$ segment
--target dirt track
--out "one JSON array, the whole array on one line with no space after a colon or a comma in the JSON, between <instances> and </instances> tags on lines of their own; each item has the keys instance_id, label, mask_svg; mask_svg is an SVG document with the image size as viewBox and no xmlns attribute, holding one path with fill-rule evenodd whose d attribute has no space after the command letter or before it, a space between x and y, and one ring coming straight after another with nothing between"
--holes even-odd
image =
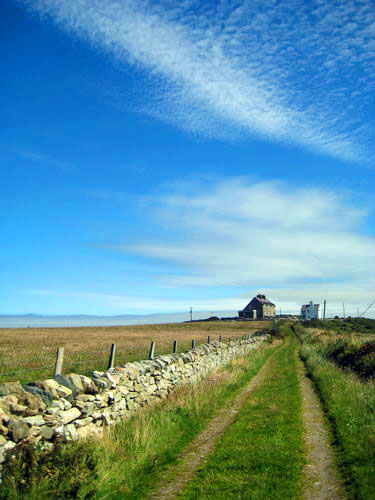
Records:
<instances>
[{"instance_id":1,"label":"dirt track","mask_svg":"<svg viewBox=\"0 0 375 500\"><path fill-rule=\"evenodd\" d=\"M343 490L341 486L339 476L335 462L334 452L331 443L332 439L330 433L321 405L320 401L315 391L312 381L308 377L304 365L300 361L300 377L301 389L303 397L303 418L305 429L306 459L306 464L304 468L304 500L339 500L345 498Z\"/></svg>"},{"instance_id":2,"label":"dirt track","mask_svg":"<svg viewBox=\"0 0 375 500\"><path fill-rule=\"evenodd\" d=\"M310 380L307 375L303 363L299 360L299 367L300 385L303 398L302 409L302 414L305 430L306 462L303 472L303 500L343 500L345 495L337 469L330 431L319 399ZM200 433L193 442L181 456L178 464L168 467L161 477L160 488L149 496L149 500L174 500L193 478L195 474L202 466L211 451L220 437L236 418L251 393L270 373L273 354L255 377L247 384L230 404L230 406L222 409L208 425L205 430Z\"/></svg>"},{"instance_id":3,"label":"dirt track","mask_svg":"<svg viewBox=\"0 0 375 500\"><path fill-rule=\"evenodd\" d=\"M147 498L151 500L170 500L176 498L177 494L185 487L202 465L218 439L225 431L228 426L233 422L251 393L268 375L270 368L270 360L274 354L274 352L266 363L261 369L240 392L235 399L229 402L230 406L223 408L208 425L205 430L200 433L182 455L178 464L170 467L166 470L161 479L161 487ZM170 476L173 470L173 477Z\"/></svg>"}]
</instances>

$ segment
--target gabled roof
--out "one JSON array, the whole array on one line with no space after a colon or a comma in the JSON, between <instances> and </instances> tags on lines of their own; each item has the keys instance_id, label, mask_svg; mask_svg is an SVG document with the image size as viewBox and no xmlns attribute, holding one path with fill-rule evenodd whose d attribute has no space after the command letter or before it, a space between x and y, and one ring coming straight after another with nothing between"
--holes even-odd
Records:
<instances>
[{"instance_id":1,"label":"gabled roof","mask_svg":"<svg viewBox=\"0 0 375 500\"><path fill-rule=\"evenodd\" d=\"M260 294L255 297L255 298L257 301L263 304L271 305L275 306L275 304L268 300L265 295L260 295Z\"/></svg>"},{"instance_id":2,"label":"gabled roof","mask_svg":"<svg viewBox=\"0 0 375 500\"><path fill-rule=\"evenodd\" d=\"M268 300L265 295L260 294L256 294L258 295L252 299L244 309L244 310L247 309L251 308L254 302L255 301L263 305L271 305L275 307L275 304Z\"/></svg>"}]
</instances>

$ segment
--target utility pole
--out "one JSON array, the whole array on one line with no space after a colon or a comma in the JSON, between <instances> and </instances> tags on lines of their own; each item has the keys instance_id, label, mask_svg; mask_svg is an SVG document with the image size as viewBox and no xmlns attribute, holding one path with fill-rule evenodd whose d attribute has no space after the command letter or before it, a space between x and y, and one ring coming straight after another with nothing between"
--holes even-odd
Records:
<instances>
[{"instance_id":1,"label":"utility pole","mask_svg":"<svg viewBox=\"0 0 375 500\"><path fill-rule=\"evenodd\" d=\"M192 321L192 307L190 307L190 321Z\"/></svg>"},{"instance_id":2,"label":"utility pole","mask_svg":"<svg viewBox=\"0 0 375 500\"><path fill-rule=\"evenodd\" d=\"M326 315L326 300L324 299L323 314L323 321L325 321Z\"/></svg>"},{"instance_id":3,"label":"utility pole","mask_svg":"<svg viewBox=\"0 0 375 500\"><path fill-rule=\"evenodd\" d=\"M345 305L343 302L342 306L343 304L343 317L345 320Z\"/></svg>"},{"instance_id":4,"label":"utility pole","mask_svg":"<svg viewBox=\"0 0 375 500\"><path fill-rule=\"evenodd\" d=\"M357 316L359 317L360 316L359 312L359 308L357 308Z\"/></svg>"}]
</instances>

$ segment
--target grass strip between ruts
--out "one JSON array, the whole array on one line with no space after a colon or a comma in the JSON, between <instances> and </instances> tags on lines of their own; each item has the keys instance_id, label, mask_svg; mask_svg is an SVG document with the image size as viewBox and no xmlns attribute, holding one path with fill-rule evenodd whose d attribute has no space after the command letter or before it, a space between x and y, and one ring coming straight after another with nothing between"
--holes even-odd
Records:
<instances>
[{"instance_id":1,"label":"grass strip between ruts","mask_svg":"<svg viewBox=\"0 0 375 500\"><path fill-rule=\"evenodd\" d=\"M4 481L0 490L0 498L35 500L69 498L141 499L155 486L161 472L167 464L176 462L180 453L204 427L218 409L229 403L231 399L257 373L274 350L272 347L259 347L245 358L233 361L198 384L184 386L177 390L161 404L140 411L129 420L121 422L108 429L103 439L68 443L57 448L54 453L36 452L28 449L16 456L13 461L5 466Z\"/></svg>"},{"instance_id":2,"label":"grass strip between ruts","mask_svg":"<svg viewBox=\"0 0 375 500\"><path fill-rule=\"evenodd\" d=\"M301 489L301 475L304 459L303 425L301 411L301 398L296 363L296 340L288 339L285 346L278 350L270 361L270 372L255 390L245 404L236 420L221 438L204 466L189 485L177 498L190 499L291 499L300 497Z\"/></svg>"}]
</instances>

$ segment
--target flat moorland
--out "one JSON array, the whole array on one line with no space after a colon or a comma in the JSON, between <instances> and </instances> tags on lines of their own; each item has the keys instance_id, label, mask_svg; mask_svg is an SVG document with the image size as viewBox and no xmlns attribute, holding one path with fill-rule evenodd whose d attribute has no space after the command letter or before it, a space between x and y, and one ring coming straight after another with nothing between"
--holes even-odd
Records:
<instances>
[{"instance_id":1,"label":"flat moorland","mask_svg":"<svg viewBox=\"0 0 375 500\"><path fill-rule=\"evenodd\" d=\"M178 352L187 350L191 345L193 338L199 344L207 341L209 335L213 341L218 339L220 335L225 339L241 336L246 333L253 333L260 329L269 327L272 322L262 321L243 322L237 321L214 321L210 322L201 322L121 326L95 327L37 328L0 328L0 382L17 380L24 382L51 377L53 373L56 351L58 347L65 347L63 373L77 372L85 374L95 369L99 370L107 368L108 359L111 344L116 344L116 365L146 358L151 340L155 342L156 346L155 355L171 352L173 340L178 340Z\"/></svg>"}]
</instances>

